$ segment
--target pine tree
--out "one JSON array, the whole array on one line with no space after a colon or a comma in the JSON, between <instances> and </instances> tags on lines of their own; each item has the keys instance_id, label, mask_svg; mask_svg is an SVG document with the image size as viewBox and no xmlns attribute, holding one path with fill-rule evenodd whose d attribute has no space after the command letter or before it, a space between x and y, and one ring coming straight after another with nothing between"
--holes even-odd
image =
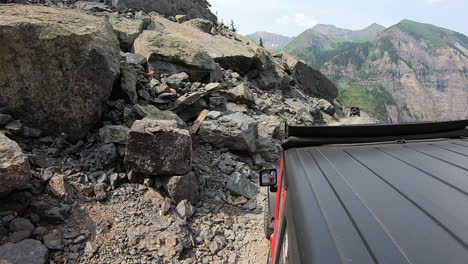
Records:
<instances>
[{"instance_id":1,"label":"pine tree","mask_svg":"<svg viewBox=\"0 0 468 264\"><path fill-rule=\"evenodd\" d=\"M261 47L264 47L264 45L262 37L260 37L259 44Z\"/></svg>"},{"instance_id":2,"label":"pine tree","mask_svg":"<svg viewBox=\"0 0 468 264\"><path fill-rule=\"evenodd\" d=\"M237 32L237 30L234 23L233 19L231 19L231 26L230 24L231 29L233 32Z\"/></svg>"}]
</instances>

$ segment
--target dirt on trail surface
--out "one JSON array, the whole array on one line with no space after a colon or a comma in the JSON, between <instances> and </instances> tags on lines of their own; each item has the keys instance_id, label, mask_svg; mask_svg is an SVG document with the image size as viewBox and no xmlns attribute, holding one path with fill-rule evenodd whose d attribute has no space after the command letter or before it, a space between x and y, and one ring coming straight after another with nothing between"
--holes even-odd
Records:
<instances>
[{"instance_id":1,"label":"dirt on trail surface","mask_svg":"<svg viewBox=\"0 0 468 264\"><path fill-rule=\"evenodd\" d=\"M351 125L370 124L380 123L379 122L379 121L371 117L366 113L361 111L361 116L355 116L342 118L337 121L337 120L332 121L327 125L332 126Z\"/></svg>"}]
</instances>

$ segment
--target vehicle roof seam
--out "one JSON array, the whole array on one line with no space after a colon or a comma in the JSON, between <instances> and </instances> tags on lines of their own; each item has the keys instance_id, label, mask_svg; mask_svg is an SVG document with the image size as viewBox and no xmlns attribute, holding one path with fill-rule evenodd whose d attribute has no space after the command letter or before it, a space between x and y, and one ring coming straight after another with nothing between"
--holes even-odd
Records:
<instances>
[{"instance_id":1,"label":"vehicle roof seam","mask_svg":"<svg viewBox=\"0 0 468 264\"><path fill-rule=\"evenodd\" d=\"M357 159L358 158L352 157L357 161L361 164L361 165L365 167L374 174L387 184L393 189L406 199L433 221L444 230L453 238L458 242L464 247L468 250L468 244L459 237L443 224L436 218L430 214L429 213L428 211L423 208L409 197L401 191L388 181L382 177L377 173L366 165Z\"/></svg>"}]
</instances>

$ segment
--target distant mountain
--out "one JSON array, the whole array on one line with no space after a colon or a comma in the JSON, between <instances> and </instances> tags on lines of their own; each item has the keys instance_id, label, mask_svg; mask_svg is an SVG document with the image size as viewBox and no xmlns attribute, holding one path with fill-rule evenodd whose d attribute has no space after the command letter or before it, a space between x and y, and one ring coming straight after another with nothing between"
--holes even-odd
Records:
<instances>
[{"instance_id":1,"label":"distant mountain","mask_svg":"<svg viewBox=\"0 0 468 264\"><path fill-rule=\"evenodd\" d=\"M373 113L376 117L393 122L402 122L418 120L446 120L468 118L468 37L459 33L432 25L420 23L408 20L404 20L399 23L387 29L370 41L362 42L344 42L331 49L310 48L314 57L302 57L312 63L337 84L340 89L340 97L346 105L360 106ZM337 32L332 32L333 37L337 36Z\"/></svg>"},{"instance_id":2,"label":"distant mountain","mask_svg":"<svg viewBox=\"0 0 468 264\"><path fill-rule=\"evenodd\" d=\"M319 53L329 50L333 50L339 47L339 44L346 42L364 42L369 41L376 37L380 33L384 31L385 27L377 24L373 24L368 27L361 30L352 30L340 28L332 25L327 25L319 24L312 28L305 31L291 41L283 50L287 53L299 57L316 65L315 59Z\"/></svg>"},{"instance_id":3,"label":"distant mountain","mask_svg":"<svg viewBox=\"0 0 468 264\"><path fill-rule=\"evenodd\" d=\"M293 38L288 37L277 34L266 32L255 32L255 33L245 36L257 42L258 43L260 42L260 38L262 38L263 42L265 48L276 51L281 49L285 47Z\"/></svg>"}]
</instances>

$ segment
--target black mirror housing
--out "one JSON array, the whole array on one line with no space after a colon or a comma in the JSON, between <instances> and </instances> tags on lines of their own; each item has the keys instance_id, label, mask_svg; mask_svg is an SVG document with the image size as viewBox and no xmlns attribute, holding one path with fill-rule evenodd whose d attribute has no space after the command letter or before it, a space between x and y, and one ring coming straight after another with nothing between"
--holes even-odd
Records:
<instances>
[{"instance_id":1,"label":"black mirror housing","mask_svg":"<svg viewBox=\"0 0 468 264\"><path fill-rule=\"evenodd\" d=\"M276 169L264 169L266 170L261 170L259 174L259 180L260 186L276 186L277 182L278 174Z\"/></svg>"}]
</instances>

